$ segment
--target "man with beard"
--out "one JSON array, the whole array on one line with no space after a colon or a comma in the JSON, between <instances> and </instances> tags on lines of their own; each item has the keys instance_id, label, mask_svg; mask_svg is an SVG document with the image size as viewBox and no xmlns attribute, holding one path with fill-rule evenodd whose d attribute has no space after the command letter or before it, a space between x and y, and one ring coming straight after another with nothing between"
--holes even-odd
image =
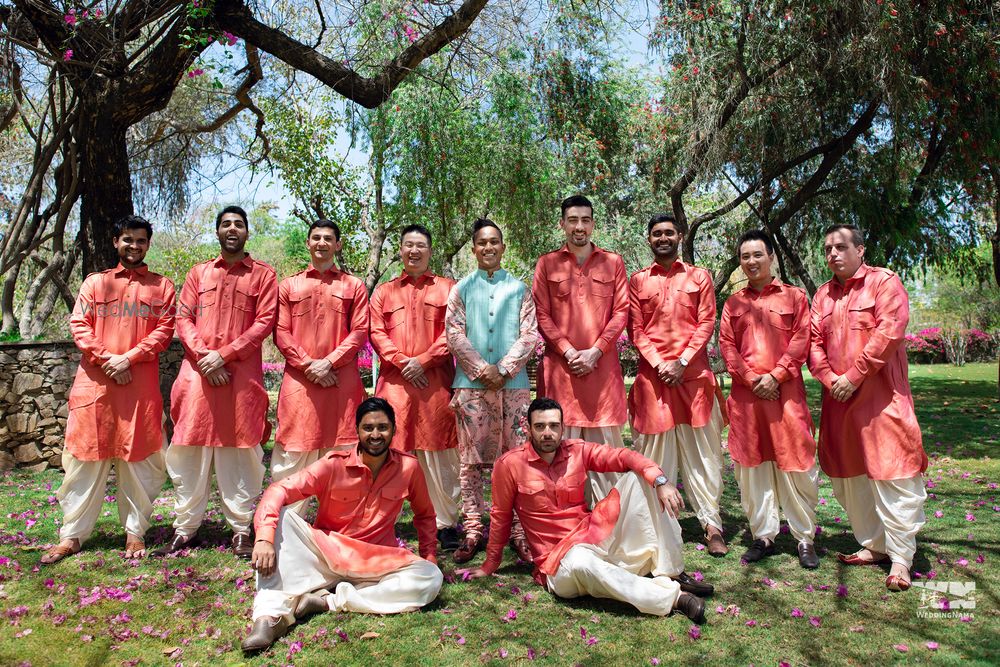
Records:
<instances>
[{"instance_id":1,"label":"man with beard","mask_svg":"<svg viewBox=\"0 0 1000 667\"><path fill-rule=\"evenodd\" d=\"M483 491L482 468L491 466L498 455L523 442L524 432L522 424L531 393L525 366L537 342L537 325L534 304L527 286L500 267L505 247L500 228L491 220L479 219L473 226L472 239L478 270L460 281L451 292L446 313L446 332L448 345L457 362L454 397L451 404L456 413L461 463L460 479L466 537L453 556L456 563L468 562L482 547L484 530L482 517L485 507ZM515 520L511 545L522 560L530 560L530 553L519 523Z\"/></svg>"},{"instance_id":2,"label":"man with beard","mask_svg":"<svg viewBox=\"0 0 1000 667\"><path fill-rule=\"evenodd\" d=\"M738 258L750 285L732 295L724 305L720 328L720 348L734 383L727 404L731 421L728 442L743 505L755 541L741 559L745 562L756 562L774 553L774 540L779 530L779 510L783 510L793 536L797 539L800 566L815 569L820 564L814 548L815 512L818 496L813 426L801 373L809 347L809 304L804 290L783 283L771 274L774 252L772 241L763 231L755 230L745 233L736 244Z\"/></svg>"},{"instance_id":3,"label":"man with beard","mask_svg":"<svg viewBox=\"0 0 1000 667\"><path fill-rule=\"evenodd\" d=\"M530 442L498 458L493 472L491 529L486 561L480 568L466 572L472 579L490 575L498 569L514 510L520 515L535 562L535 580L559 598L573 598L586 595L629 603L643 613L664 616L678 610L696 623L704 622L704 602L695 595L709 596L714 590L710 584L695 581L683 572L680 528L676 520L684 501L656 463L632 450L563 438L561 407L551 398L536 398L528 408ZM589 512L584 503L584 487L588 471L624 473L606 497Z\"/></svg>"},{"instance_id":4,"label":"man with beard","mask_svg":"<svg viewBox=\"0 0 1000 667\"><path fill-rule=\"evenodd\" d=\"M448 278L436 275L429 270L432 247L431 232L421 225L409 225L402 230L400 241L400 256L403 266L402 275L376 288L371 298L370 319L370 339L380 361L376 395L385 398L393 405L397 415L397 431L392 445L401 451L415 453L425 477L437 517L438 535L442 549L453 550L458 546L457 524L460 506L459 459L455 419L449 405L455 373L454 361L447 347L445 332L445 318L448 296L455 282Z\"/></svg>"},{"instance_id":5,"label":"man with beard","mask_svg":"<svg viewBox=\"0 0 1000 667\"><path fill-rule=\"evenodd\" d=\"M83 282L70 321L70 330L82 357L69 397L69 410L62 461L65 477L56 495L63 513L63 524L59 530L60 542L42 555L41 564L51 564L78 552L93 531L102 509L107 477L114 467L118 491L119 518L126 532L125 558L142 558L145 554L144 536L149 526L154 501L166 478L163 450L165 444L162 431L163 411L159 382L159 353L169 346L173 332L175 288L168 279L150 271L144 261L153 232L150 223L139 216L128 216L115 223L113 243L120 261L115 268L91 274Z\"/></svg>"},{"instance_id":6,"label":"man with beard","mask_svg":"<svg viewBox=\"0 0 1000 667\"><path fill-rule=\"evenodd\" d=\"M356 357L367 340L369 321L367 290L361 280L338 269L335 262L342 245L339 227L332 221L321 219L312 223L306 236L312 264L307 269L282 281L279 286L278 317L274 339L286 362L277 408L278 427L271 466L273 482L284 479L323 457L330 449L339 447L351 448L357 437L350 419L365 396ZM304 512L305 501L294 506L294 511Z\"/></svg>"},{"instance_id":7,"label":"man with beard","mask_svg":"<svg viewBox=\"0 0 1000 667\"><path fill-rule=\"evenodd\" d=\"M673 484L676 480L679 467L689 500L704 530L709 553L720 557L727 553L719 507L722 490L721 432L723 424L716 380L709 363L706 346L713 332L716 312L713 283L708 271L683 262L678 256L685 232L671 214L660 214L649 220L647 241L654 255L655 263L631 276L629 285L631 338L640 356L638 374L628 397L636 450L659 463Z\"/></svg>"},{"instance_id":8,"label":"man with beard","mask_svg":"<svg viewBox=\"0 0 1000 667\"><path fill-rule=\"evenodd\" d=\"M271 432L267 420L268 398L263 382L261 346L274 327L277 296L276 272L270 265L252 258L244 249L249 233L247 215L240 206L228 206L217 215L216 228L221 255L191 268L181 292L181 311L177 319L177 330L186 354L171 393L171 418L176 426L167 455L167 464L176 492L174 536L154 554L160 556L193 546L206 509L214 472L226 521L233 532L232 548L235 555L247 559L252 552L251 525L254 503L261 490L264 472L262 443Z\"/></svg>"},{"instance_id":9,"label":"man with beard","mask_svg":"<svg viewBox=\"0 0 1000 667\"><path fill-rule=\"evenodd\" d=\"M311 614L329 611L390 614L416 610L436 599L444 578L436 565L434 512L419 465L414 456L389 448L395 431L393 409L383 398L370 398L360 403L355 416L358 443L349 450L332 451L303 470L271 486L265 491L255 517L257 539L251 563L257 570L257 589L253 611L253 630L241 646L246 652L264 650L285 634L293 624ZM419 557L397 544L394 530L405 498L410 502L419 541ZM319 499L319 510L313 527L286 506L314 495Z\"/></svg>"},{"instance_id":10,"label":"man with beard","mask_svg":"<svg viewBox=\"0 0 1000 667\"><path fill-rule=\"evenodd\" d=\"M821 468L831 479L835 496L844 508L862 550L849 555L837 554L839 560L848 565L867 565L892 562L886 585L892 591L906 590L911 586L909 571L916 548L916 534L925 522L923 507L927 495L921 476L928 464L910 390L904 339L909 316L908 296L898 276L890 270L864 264L864 242L860 230L854 225L836 224L825 231L824 253L834 278L820 287L813 300L811 319L812 339L809 360L810 373L824 386L819 445Z\"/></svg>"},{"instance_id":11,"label":"man with beard","mask_svg":"<svg viewBox=\"0 0 1000 667\"><path fill-rule=\"evenodd\" d=\"M564 407L565 438L623 447L622 428L627 418L624 383L616 344L627 323L629 306L626 269L621 257L598 247L590 240L595 227L592 203L581 194L563 200L560 226L567 240L561 249L545 254L538 260L532 290L537 312L538 328L546 343L545 355L540 365L538 395L551 396ZM592 504L607 495L616 480L614 474L592 473L587 488L588 503Z\"/></svg>"}]
</instances>

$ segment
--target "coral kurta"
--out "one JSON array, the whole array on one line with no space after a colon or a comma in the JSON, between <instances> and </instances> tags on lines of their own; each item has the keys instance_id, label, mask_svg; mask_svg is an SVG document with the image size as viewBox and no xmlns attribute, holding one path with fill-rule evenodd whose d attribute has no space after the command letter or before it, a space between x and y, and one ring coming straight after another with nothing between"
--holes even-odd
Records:
<instances>
[{"instance_id":1,"label":"coral kurta","mask_svg":"<svg viewBox=\"0 0 1000 667\"><path fill-rule=\"evenodd\" d=\"M173 334L175 287L166 277L149 271L145 265L135 269L126 269L120 263L116 268L89 275L82 284L70 321L70 331L82 357L69 397L65 444L66 450L81 461L97 461L118 458L128 461L141 461L162 447L162 397L160 392L158 354L169 346ZM124 354L130 359L131 383L120 385L106 375L100 367L110 356Z\"/></svg>"},{"instance_id":2,"label":"coral kurta","mask_svg":"<svg viewBox=\"0 0 1000 667\"><path fill-rule=\"evenodd\" d=\"M546 351L539 368L538 395L551 397L561 403L565 425L583 427L620 426L628 420L624 384L616 344L627 323L629 306L626 270L621 256L596 247L581 266L567 245L559 250L543 255L538 261L532 288L539 330L546 343ZM579 377L572 374L564 355L570 347L580 351L596 346L603 353L592 373Z\"/></svg>"},{"instance_id":3,"label":"coral kurta","mask_svg":"<svg viewBox=\"0 0 1000 667\"><path fill-rule=\"evenodd\" d=\"M454 416L449 406L455 373L455 363L448 349L445 334L445 318L449 294L455 284L453 280L428 272L414 279L404 272L401 276L376 288L371 298L370 319L370 336L373 347L381 360L375 394L388 400L396 412L396 431L392 445L402 451L423 450L436 451L457 447L457 436ZM421 390L402 377L401 370L411 358L416 358L423 368L429 385Z\"/></svg>"},{"instance_id":4,"label":"coral kurta","mask_svg":"<svg viewBox=\"0 0 1000 667\"><path fill-rule=\"evenodd\" d=\"M176 330L185 350L185 356L171 394L171 417L175 425L173 445L254 447L260 443L264 432L269 399L263 385L261 345L274 328L277 303L277 283L275 270L271 266L247 256L230 267L221 256L192 267L182 288ZM211 349L220 352L231 378L227 385L213 386L198 370L197 361Z\"/></svg>"},{"instance_id":5,"label":"coral kurta","mask_svg":"<svg viewBox=\"0 0 1000 667\"><path fill-rule=\"evenodd\" d=\"M417 558L412 552L398 546L394 530L404 501L408 500L414 515L413 523L417 530L420 556L436 563L436 527L434 510L427 492L424 476L414 455L391 451L375 479L356 448L346 451L332 451L305 469L268 487L262 496L254 518L257 539L273 542L281 510L285 506L316 495L319 504L312 534L332 569L345 575L362 577L382 574L406 566Z\"/></svg>"},{"instance_id":6,"label":"coral kurta","mask_svg":"<svg viewBox=\"0 0 1000 667\"><path fill-rule=\"evenodd\" d=\"M808 408L801 370L808 354L810 332L808 300L803 290L783 283L776 278L759 292L749 286L733 294L724 305L720 328L720 348L734 382L727 403L730 420L728 446L733 460L744 466L756 466L765 461L774 461L782 471L803 472L812 468L815 462L814 425ZM780 383L778 400L763 400L752 394L753 378L769 373Z\"/></svg>"},{"instance_id":7,"label":"coral kurta","mask_svg":"<svg viewBox=\"0 0 1000 667\"><path fill-rule=\"evenodd\" d=\"M632 450L571 439L562 441L551 464L544 462L529 442L504 454L495 462L492 480L492 502L490 539L482 568L488 573L494 573L502 561L502 553L511 529L512 513L516 510L529 542L535 565L535 580L544 586L544 577L554 574L566 552L576 544L597 544L612 533L620 512L620 498L616 489L595 505L593 512L588 511L583 497L588 472L620 472L633 471L652 485L662 471L656 463Z\"/></svg>"},{"instance_id":8,"label":"coral kurta","mask_svg":"<svg viewBox=\"0 0 1000 667\"><path fill-rule=\"evenodd\" d=\"M704 269L676 260L667 271L655 263L632 276L629 282L630 317L629 326L630 336L639 353L639 365L636 379L628 396L633 430L645 434L656 434L670 430L679 424L687 424L695 428L703 427L709 422L717 388L715 377L710 367L706 346L713 332L716 313L714 290L710 274ZM679 386L669 387L660 380L656 369L662 362L678 360L686 351L689 362Z\"/></svg>"},{"instance_id":9,"label":"coral kurta","mask_svg":"<svg viewBox=\"0 0 1000 667\"><path fill-rule=\"evenodd\" d=\"M835 278L820 287L813 299L811 317L812 336L809 363L810 371L824 386L820 431L819 456L822 469L831 477L849 477L865 475L875 480L890 480L913 477L926 469L928 461L922 446L922 435L916 419L908 377L908 364L903 343L909 314L908 296L898 276L888 269L864 265L842 286ZM847 402L839 402L830 395L829 388L842 373L858 388Z\"/></svg>"},{"instance_id":10,"label":"coral kurta","mask_svg":"<svg viewBox=\"0 0 1000 667\"><path fill-rule=\"evenodd\" d=\"M357 364L357 354L366 342L369 323L368 298L364 284L355 277L333 268L321 273L311 266L306 270L284 280L279 284L277 324L274 335L275 342L287 361L278 400L277 415L279 424L276 439L285 451L307 451L349 444L357 440L354 417L356 409L365 396ZM325 388L308 380L305 375L310 360L327 358L337 371L338 385Z\"/></svg>"}]
</instances>

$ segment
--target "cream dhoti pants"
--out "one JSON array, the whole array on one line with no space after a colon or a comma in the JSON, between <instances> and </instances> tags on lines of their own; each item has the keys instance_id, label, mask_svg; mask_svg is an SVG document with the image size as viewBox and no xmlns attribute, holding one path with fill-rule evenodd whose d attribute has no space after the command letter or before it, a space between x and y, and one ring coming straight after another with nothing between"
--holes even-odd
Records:
<instances>
[{"instance_id":1,"label":"cream dhoti pants","mask_svg":"<svg viewBox=\"0 0 1000 667\"><path fill-rule=\"evenodd\" d=\"M719 506L723 489L722 468L721 434L723 423L719 402L715 400L708 425L698 428L679 423L673 429L657 434L634 434L634 449L659 464L670 482L676 484L678 468L683 478L685 495L703 528L713 526L721 531L722 525Z\"/></svg>"},{"instance_id":2,"label":"cream dhoti pants","mask_svg":"<svg viewBox=\"0 0 1000 667\"><path fill-rule=\"evenodd\" d=\"M324 456L335 448L324 448L308 451L286 451L279 443L275 442L271 459L271 479L273 483L286 478L304 469ZM285 507L290 510L304 517L311 499L307 498Z\"/></svg>"},{"instance_id":3,"label":"cream dhoti pants","mask_svg":"<svg viewBox=\"0 0 1000 667\"><path fill-rule=\"evenodd\" d=\"M847 478L831 478L834 494L845 510L856 538L862 546L872 551L887 554L893 563L899 563L910 569L916 549L916 534L926 521L923 507L927 496L921 476L892 480L873 480L864 475Z\"/></svg>"},{"instance_id":4,"label":"cream dhoti pants","mask_svg":"<svg viewBox=\"0 0 1000 667\"><path fill-rule=\"evenodd\" d=\"M818 470L815 465L807 472L790 472L780 470L773 461L765 461L757 466L749 467L734 463L734 472L741 494L741 504L747 516L753 538L773 541L779 531L780 523L779 510L784 512L792 535L800 542L812 544L815 533L815 509L818 502Z\"/></svg>"},{"instance_id":5,"label":"cream dhoti pants","mask_svg":"<svg viewBox=\"0 0 1000 667\"><path fill-rule=\"evenodd\" d=\"M644 613L662 616L670 614L680 594L679 584L670 578L684 571L680 528L677 521L663 511L652 487L633 473L624 473L615 485L621 496L621 510L612 534L599 544L577 544L566 553L554 575L547 578L547 589L557 597L572 598L584 595L617 600L628 603Z\"/></svg>"},{"instance_id":6,"label":"cream dhoti pants","mask_svg":"<svg viewBox=\"0 0 1000 667\"><path fill-rule=\"evenodd\" d=\"M418 450L414 451L426 480L428 492L436 514L437 529L454 528L458 522L461 507L460 458L457 447L443 450Z\"/></svg>"},{"instance_id":7,"label":"cream dhoti pants","mask_svg":"<svg viewBox=\"0 0 1000 667\"><path fill-rule=\"evenodd\" d=\"M603 444L617 448L624 447L621 425L593 427L564 426L563 439L579 439L598 444ZM602 473L587 471L588 480L585 489L585 497L588 508L592 509L595 504L606 497L620 477L620 473Z\"/></svg>"},{"instance_id":8,"label":"cream dhoti pants","mask_svg":"<svg viewBox=\"0 0 1000 667\"><path fill-rule=\"evenodd\" d=\"M261 492L265 468L262 462L263 451L260 445L250 448L171 445L166 454L167 468L176 491L175 521L173 525L177 535L188 538L194 535L202 523L210 492L213 467L226 521L234 533L250 533L254 510L254 504Z\"/></svg>"},{"instance_id":9,"label":"cream dhoti pants","mask_svg":"<svg viewBox=\"0 0 1000 667\"><path fill-rule=\"evenodd\" d=\"M264 616L284 617L294 622L294 602L299 595L314 592L323 592L330 611L340 611L381 614L391 614L413 611L431 602L437 597L443 582L443 576L437 566L425 560L418 560L398 570L374 578L356 578L332 569L312 538L312 527L296 513L283 510L275 536L276 570L267 577L257 576L253 613L253 621Z\"/></svg>"},{"instance_id":10,"label":"cream dhoti pants","mask_svg":"<svg viewBox=\"0 0 1000 667\"><path fill-rule=\"evenodd\" d=\"M153 504L167 478L163 450L158 450L142 461L129 462L118 458L98 461L81 461L64 449L61 460L66 475L56 495L63 513L63 524L59 531L60 540L76 539L83 543L92 533L100 515L105 494L107 480L112 467L115 471L117 488L116 497L120 521L128 534L142 538L149 528Z\"/></svg>"}]
</instances>

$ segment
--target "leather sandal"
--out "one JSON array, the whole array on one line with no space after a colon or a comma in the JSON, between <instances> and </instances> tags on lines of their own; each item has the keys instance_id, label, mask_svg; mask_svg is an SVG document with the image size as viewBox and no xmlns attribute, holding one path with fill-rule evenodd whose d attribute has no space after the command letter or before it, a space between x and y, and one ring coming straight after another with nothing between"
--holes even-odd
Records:
<instances>
[{"instance_id":1,"label":"leather sandal","mask_svg":"<svg viewBox=\"0 0 1000 667\"><path fill-rule=\"evenodd\" d=\"M889 557L887 554L883 554L881 558L873 559L871 560L863 558L856 553L849 554L837 553L837 557L839 561L847 565L854 566L876 565L889 561Z\"/></svg>"},{"instance_id":2,"label":"leather sandal","mask_svg":"<svg viewBox=\"0 0 1000 667\"><path fill-rule=\"evenodd\" d=\"M74 555L80 551L82 547L74 549L73 547L65 546L57 544L49 549L42 557L40 563L44 565L48 565L56 563L69 556Z\"/></svg>"},{"instance_id":3,"label":"leather sandal","mask_svg":"<svg viewBox=\"0 0 1000 667\"><path fill-rule=\"evenodd\" d=\"M911 582L898 575L889 575L885 581L886 587L889 591L900 592L908 590L911 586Z\"/></svg>"}]
</instances>

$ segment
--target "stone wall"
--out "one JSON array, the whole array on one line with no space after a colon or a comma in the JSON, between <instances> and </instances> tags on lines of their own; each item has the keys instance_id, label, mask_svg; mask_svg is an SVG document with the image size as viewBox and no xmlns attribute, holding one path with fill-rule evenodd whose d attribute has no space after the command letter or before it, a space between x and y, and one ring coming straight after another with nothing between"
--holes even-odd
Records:
<instances>
[{"instance_id":1,"label":"stone wall","mask_svg":"<svg viewBox=\"0 0 1000 667\"><path fill-rule=\"evenodd\" d=\"M81 354L72 341L0 344L0 472L18 466L34 471L61 466L61 456L68 410L67 406L68 394L78 366ZM176 338L168 350L160 355L160 386L165 409L169 410L169 393L183 357L183 348Z\"/></svg>"}]
</instances>

